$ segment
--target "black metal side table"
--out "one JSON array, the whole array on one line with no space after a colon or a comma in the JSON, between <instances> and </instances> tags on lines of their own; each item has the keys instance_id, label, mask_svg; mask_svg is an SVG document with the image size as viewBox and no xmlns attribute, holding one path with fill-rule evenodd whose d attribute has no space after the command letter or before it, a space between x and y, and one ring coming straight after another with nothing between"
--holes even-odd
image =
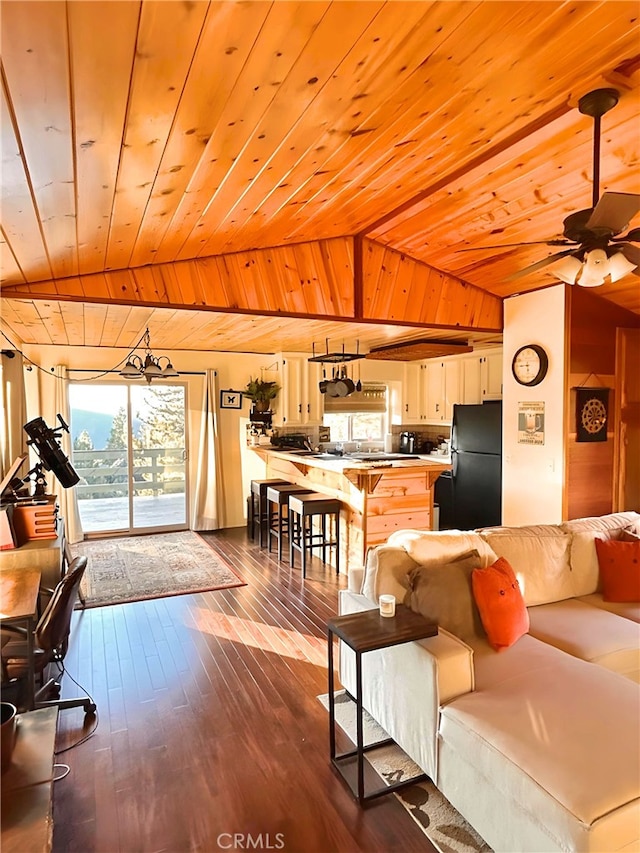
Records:
<instances>
[{"instance_id":1,"label":"black metal side table","mask_svg":"<svg viewBox=\"0 0 640 853\"><path fill-rule=\"evenodd\" d=\"M362 657L364 653L434 636L438 633L438 626L403 605L397 605L394 617L382 617L378 609L374 609L332 618L327 622L328 643L329 722L330 728L330 760L343 778L361 805L367 801L386 794L399 788L428 778L425 773L365 793L364 764L365 752L394 741L390 738L372 744L364 745L362 691ZM334 635L354 651L356 663L356 749L339 754L336 751L333 645Z\"/></svg>"}]
</instances>

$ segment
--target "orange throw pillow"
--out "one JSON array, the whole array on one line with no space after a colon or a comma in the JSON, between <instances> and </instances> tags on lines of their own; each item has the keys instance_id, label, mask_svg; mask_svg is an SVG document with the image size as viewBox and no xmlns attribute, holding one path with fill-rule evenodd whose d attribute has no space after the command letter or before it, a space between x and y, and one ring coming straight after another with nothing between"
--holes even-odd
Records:
<instances>
[{"instance_id":1,"label":"orange throw pillow","mask_svg":"<svg viewBox=\"0 0 640 853\"><path fill-rule=\"evenodd\" d=\"M529 615L517 579L511 566L505 558L500 558L488 568L476 569L472 572L472 585L474 597L490 644L496 651L501 651L511 646L529 630Z\"/></svg>"},{"instance_id":2,"label":"orange throw pillow","mask_svg":"<svg viewBox=\"0 0 640 853\"><path fill-rule=\"evenodd\" d=\"M603 540L596 537L595 542L602 583L604 601L617 603L630 602L640 602L640 540L635 541Z\"/></svg>"}]
</instances>

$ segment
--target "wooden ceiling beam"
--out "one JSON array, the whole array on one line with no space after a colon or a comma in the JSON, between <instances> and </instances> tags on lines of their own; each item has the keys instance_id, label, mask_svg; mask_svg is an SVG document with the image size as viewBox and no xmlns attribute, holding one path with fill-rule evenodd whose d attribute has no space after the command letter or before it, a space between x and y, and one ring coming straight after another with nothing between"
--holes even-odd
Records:
<instances>
[{"instance_id":1,"label":"wooden ceiling beam","mask_svg":"<svg viewBox=\"0 0 640 853\"><path fill-rule=\"evenodd\" d=\"M343 237L334 239L163 264L159 264L53 280L2 286L2 296L28 300L52 300L215 311L271 316L275 315L385 323L392 325L435 326L490 331L502 331L502 303L500 299L467 283L371 241Z\"/></svg>"}]
</instances>

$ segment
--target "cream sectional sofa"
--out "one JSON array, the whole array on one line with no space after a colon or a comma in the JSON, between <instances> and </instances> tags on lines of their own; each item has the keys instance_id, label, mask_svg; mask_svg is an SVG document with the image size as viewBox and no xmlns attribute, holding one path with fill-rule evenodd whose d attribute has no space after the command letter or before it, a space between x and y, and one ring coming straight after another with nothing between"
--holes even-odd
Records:
<instances>
[{"instance_id":1,"label":"cream sectional sofa","mask_svg":"<svg viewBox=\"0 0 640 853\"><path fill-rule=\"evenodd\" d=\"M516 572L529 613L530 631L507 650L497 654L482 636L464 640L442 629L436 637L363 655L363 703L369 711L496 851L519 853L547 851L640 851L640 604L609 604L601 598L595 538L616 538L622 529L640 530L640 514L628 512L552 525L467 531L397 531L386 544L370 550L364 571L350 576L349 589L340 592L340 613L349 613L376 607L380 593L392 593L401 601L408 590L408 573L418 565L439 564L475 549L482 567L492 564L499 555L507 559ZM354 691L354 658L348 647L340 648L340 679L347 690Z\"/></svg>"}]
</instances>

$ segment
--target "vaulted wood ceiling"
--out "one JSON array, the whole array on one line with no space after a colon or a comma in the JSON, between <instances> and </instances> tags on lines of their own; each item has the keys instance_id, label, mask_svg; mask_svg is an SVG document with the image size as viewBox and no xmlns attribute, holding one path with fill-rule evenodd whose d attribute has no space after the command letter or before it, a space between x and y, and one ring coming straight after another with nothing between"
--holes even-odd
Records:
<instances>
[{"instance_id":1,"label":"vaulted wood ceiling","mask_svg":"<svg viewBox=\"0 0 640 853\"><path fill-rule=\"evenodd\" d=\"M444 328L477 342L501 329L501 300L507 295L556 283L547 270L509 283L505 276L555 250L544 245L459 254L458 248L559 238L566 214L591 206L592 121L576 111L577 98L594 87L615 86L621 93L619 105L603 118L601 189L638 193L640 58L637 2L263 2L154 2L85 0L44 2L2 2L2 223L1 264L4 329L22 342L133 346L145 324L165 331L163 347L196 347L193 323L212 339L217 327L234 328L227 349L261 349L269 334L256 336L255 314L297 316L306 322L280 323L282 348L300 349L301 336L337 330L351 338L378 323L392 326L368 331L370 345L442 335ZM640 314L639 278L629 275L598 293ZM99 322L108 310L117 321Z\"/></svg>"}]
</instances>

